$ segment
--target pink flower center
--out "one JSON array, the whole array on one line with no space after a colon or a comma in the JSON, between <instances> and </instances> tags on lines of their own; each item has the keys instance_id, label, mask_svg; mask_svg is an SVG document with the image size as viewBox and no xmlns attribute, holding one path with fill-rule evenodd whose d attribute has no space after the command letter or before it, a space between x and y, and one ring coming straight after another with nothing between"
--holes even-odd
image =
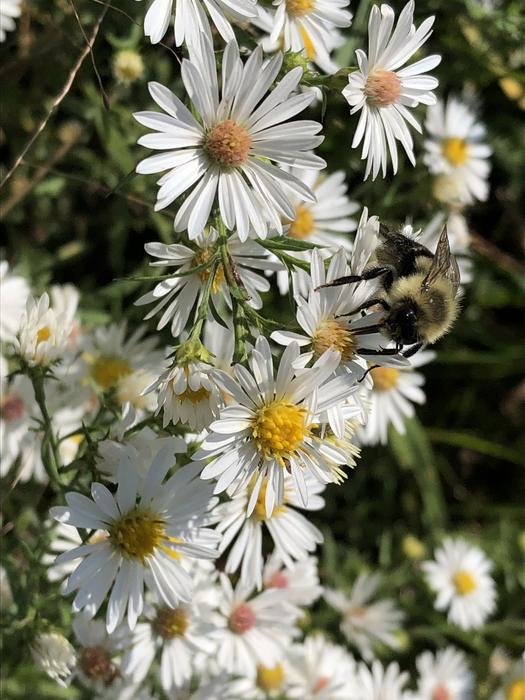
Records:
<instances>
[{"instance_id":1,"label":"pink flower center","mask_svg":"<svg viewBox=\"0 0 525 700\"><path fill-rule=\"evenodd\" d=\"M444 684L438 684L434 689L432 693L432 700L451 700L451 695L449 691Z\"/></svg>"},{"instance_id":2,"label":"pink flower center","mask_svg":"<svg viewBox=\"0 0 525 700\"><path fill-rule=\"evenodd\" d=\"M386 107L396 102L401 93L401 80L395 72L386 70L378 69L369 74L365 84L364 91L370 106L379 108Z\"/></svg>"},{"instance_id":3,"label":"pink flower center","mask_svg":"<svg viewBox=\"0 0 525 700\"><path fill-rule=\"evenodd\" d=\"M0 414L3 420L8 421L13 421L22 418L25 412L25 404L21 397L15 394L9 394L4 397L0 407Z\"/></svg>"},{"instance_id":4,"label":"pink flower center","mask_svg":"<svg viewBox=\"0 0 525 700\"><path fill-rule=\"evenodd\" d=\"M246 603L241 603L235 607L230 615L228 623L229 629L236 634L242 635L255 626L256 620L256 616L252 608Z\"/></svg>"},{"instance_id":5,"label":"pink flower center","mask_svg":"<svg viewBox=\"0 0 525 700\"><path fill-rule=\"evenodd\" d=\"M266 586L269 588L273 587L274 588L278 588L283 589L289 587L289 581L286 575L281 571L275 571L272 575L266 582Z\"/></svg>"},{"instance_id":6,"label":"pink flower center","mask_svg":"<svg viewBox=\"0 0 525 700\"><path fill-rule=\"evenodd\" d=\"M316 681L315 686L314 684L313 691L314 693L318 693L324 689L326 688L329 683L330 679L326 676L320 676Z\"/></svg>"},{"instance_id":7,"label":"pink flower center","mask_svg":"<svg viewBox=\"0 0 525 700\"><path fill-rule=\"evenodd\" d=\"M212 160L222 167L238 167L242 165L246 162L252 142L251 137L246 128L236 123L231 118L218 123L208 134L205 143L205 149Z\"/></svg>"}]
</instances>

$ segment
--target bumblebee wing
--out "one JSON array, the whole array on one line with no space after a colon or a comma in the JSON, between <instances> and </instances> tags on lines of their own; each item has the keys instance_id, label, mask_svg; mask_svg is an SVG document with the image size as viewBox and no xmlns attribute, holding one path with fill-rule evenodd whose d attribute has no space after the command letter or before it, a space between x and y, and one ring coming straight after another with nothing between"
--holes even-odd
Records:
<instances>
[{"instance_id":1,"label":"bumblebee wing","mask_svg":"<svg viewBox=\"0 0 525 700\"><path fill-rule=\"evenodd\" d=\"M444 277L450 281L456 293L459 286L460 278L459 269L455 257L451 254L446 226L440 236L432 264L422 283L421 288L427 290L439 277Z\"/></svg>"}]
</instances>

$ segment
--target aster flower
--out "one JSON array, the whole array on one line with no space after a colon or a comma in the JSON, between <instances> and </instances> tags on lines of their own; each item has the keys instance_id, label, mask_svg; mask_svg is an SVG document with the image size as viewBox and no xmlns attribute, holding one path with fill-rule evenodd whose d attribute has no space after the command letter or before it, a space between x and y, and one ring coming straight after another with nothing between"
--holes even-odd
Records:
<instances>
[{"instance_id":1,"label":"aster flower","mask_svg":"<svg viewBox=\"0 0 525 700\"><path fill-rule=\"evenodd\" d=\"M60 685L65 687L71 679L77 660L74 648L62 634L54 632L39 634L34 640L31 646L31 655L36 666L54 680Z\"/></svg>"},{"instance_id":2,"label":"aster flower","mask_svg":"<svg viewBox=\"0 0 525 700\"><path fill-rule=\"evenodd\" d=\"M501 686L491 697L491 700L522 700L525 694L525 653L523 653L520 658L514 661L506 673Z\"/></svg>"},{"instance_id":3,"label":"aster flower","mask_svg":"<svg viewBox=\"0 0 525 700\"><path fill-rule=\"evenodd\" d=\"M428 651L418 656L416 660L416 666L419 675L416 692L410 695L411 700L465 700L471 696L474 678L469 668L465 654L451 647L447 647L434 654Z\"/></svg>"},{"instance_id":4,"label":"aster flower","mask_svg":"<svg viewBox=\"0 0 525 700\"><path fill-rule=\"evenodd\" d=\"M174 15L175 45L179 46L184 42L188 45L198 43L199 36L202 32L211 38L211 33L208 15L210 16L218 32L227 43L236 37L230 22L245 23L256 15L256 0L151 0L144 21L144 34L150 38L152 44L158 43L164 36Z\"/></svg>"},{"instance_id":5,"label":"aster flower","mask_svg":"<svg viewBox=\"0 0 525 700\"><path fill-rule=\"evenodd\" d=\"M325 392L322 385L333 372L339 360L338 353L328 350L311 369L304 370L296 377L295 363L300 355L297 343L291 343L284 351L275 378L271 351L267 338L259 337L250 356L250 371L240 365L233 367L234 378L219 370L214 370L213 377L222 390L231 395L233 401L221 410L219 419L210 424L210 432L193 458L197 460L211 459L200 474L203 479L218 479L215 489L216 494L225 491L236 479L239 490L255 479L247 509L248 517L253 511L263 484L266 488L265 501L266 514L270 516L275 506L280 506L284 500L285 472L290 474L298 500L304 508L308 506L308 492L304 476L308 473L326 484L340 478L340 465L345 464L346 454L319 438L313 430L320 413L346 397L349 385L345 377L330 383L329 390Z\"/></svg>"},{"instance_id":6,"label":"aster flower","mask_svg":"<svg viewBox=\"0 0 525 700\"><path fill-rule=\"evenodd\" d=\"M118 629L110 636L103 621L99 620L90 620L81 614L74 617L72 625L76 639L81 648L78 652L76 674L84 685L95 692L101 692L110 687L120 686L122 682L120 671L119 657L120 645L124 631Z\"/></svg>"},{"instance_id":7,"label":"aster flower","mask_svg":"<svg viewBox=\"0 0 525 700\"><path fill-rule=\"evenodd\" d=\"M421 563L429 587L437 594L434 607L438 610L448 610L448 621L466 630L481 628L487 619L495 610L497 593L495 583L490 574L493 565L482 550L460 538L447 538L436 552L434 560Z\"/></svg>"},{"instance_id":8,"label":"aster flower","mask_svg":"<svg viewBox=\"0 0 525 700\"><path fill-rule=\"evenodd\" d=\"M426 41L430 35L434 17L427 18L416 31L413 24L414 2L410 0L404 8L393 31L395 16L391 7L385 4L373 7L370 16L368 30L368 56L359 48L356 53L359 69L349 75L349 84L342 92L351 107L351 114L361 111L351 148L356 148L363 142L361 159L367 159L365 180L371 172L374 180L381 169L385 178L389 153L392 162L393 172L397 173L398 159L396 140L400 141L411 163L415 164L412 136L405 122L421 133L421 127L409 110L420 104L430 105L435 103L436 99L432 91L438 84L437 79L425 74L439 64L441 57L433 54L399 70Z\"/></svg>"},{"instance_id":9,"label":"aster flower","mask_svg":"<svg viewBox=\"0 0 525 700\"><path fill-rule=\"evenodd\" d=\"M6 32L14 30L16 25L14 19L20 16L22 0L2 0L2 3L0 7L0 42L4 41L6 37Z\"/></svg>"},{"instance_id":10,"label":"aster flower","mask_svg":"<svg viewBox=\"0 0 525 700\"><path fill-rule=\"evenodd\" d=\"M286 121L303 110L314 99L312 94L291 95L300 83L302 70L299 66L284 76L265 98L266 93L279 74L283 58L280 53L264 64L262 51L257 47L243 66L236 41L229 42L224 52L222 66L222 97L220 101L214 52L209 40L201 35L199 46L189 47L190 59L182 62L182 81L198 115L198 120L170 90L157 83L150 83L150 95L166 114L144 112L134 115L141 124L158 132L141 137L139 144L164 152L145 159L137 167L137 172L144 174L167 171L160 179L156 210L166 208L184 192L191 191L177 211L174 223L176 231L188 230L190 239L195 239L205 229L214 202L217 198L222 220L229 230L235 229L241 241L245 241L252 227L258 237L267 236L269 224L282 233L282 219L293 218L295 209L283 189L286 185L299 199L314 201L314 195L302 182L278 166L289 165L305 168L324 168L325 162L310 152L324 140L318 133L322 126L315 121Z\"/></svg>"},{"instance_id":11,"label":"aster flower","mask_svg":"<svg viewBox=\"0 0 525 700\"><path fill-rule=\"evenodd\" d=\"M404 690L409 677L407 672L401 672L398 664L394 662L385 667L376 659L369 668L364 664L359 664L357 672L357 685L358 691L355 696L355 700L401 700L405 697Z\"/></svg>"},{"instance_id":12,"label":"aster flower","mask_svg":"<svg viewBox=\"0 0 525 700\"><path fill-rule=\"evenodd\" d=\"M30 291L26 279L9 271L9 265L7 261L0 261L0 342L13 342L19 327L20 320L24 312ZM0 11L0 40L2 40L1 23L2 19L1 14L4 10L4 3Z\"/></svg>"},{"instance_id":13,"label":"aster flower","mask_svg":"<svg viewBox=\"0 0 525 700\"><path fill-rule=\"evenodd\" d=\"M81 558L75 559L68 559L66 562L56 563L57 558L60 554L71 551L72 549L81 545L83 541L76 527L62 523L55 524L51 532L51 540L49 546L49 550L44 553L41 560L43 564L48 567L46 573L47 577L50 582L62 582L62 592L65 587L64 579L70 575L77 567L81 562ZM107 540L108 533L104 530L95 530L90 536L87 541L88 544L93 544Z\"/></svg>"},{"instance_id":14,"label":"aster flower","mask_svg":"<svg viewBox=\"0 0 525 700\"><path fill-rule=\"evenodd\" d=\"M26 309L20 318L15 344L16 351L29 366L48 366L62 358L67 348L69 334L71 330L71 320L66 313L57 313L50 304L49 294L45 293L38 299L29 296L26 305Z\"/></svg>"},{"instance_id":15,"label":"aster flower","mask_svg":"<svg viewBox=\"0 0 525 700\"><path fill-rule=\"evenodd\" d=\"M485 201L488 196L488 178L490 170L490 158L492 150L485 142L485 127L477 121L476 113L466 104L451 96L446 103L439 101L428 109L425 126L429 136L424 142L425 152L424 161L433 175L454 174L456 183L460 183L459 200L460 204L470 204L476 200Z\"/></svg>"},{"instance_id":16,"label":"aster flower","mask_svg":"<svg viewBox=\"0 0 525 700\"><path fill-rule=\"evenodd\" d=\"M415 409L414 404L425 404L425 395L422 387L425 380L424 375L413 370L432 361L437 354L432 351L421 351L409 359L409 365L404 367L378 367L371 369L370 373L373 383L373 388L368 393L366 399L369 403L369 411L366 423L358 429L357 436L360 443L364 445L387 444L388 440L388 429L391 424L399 434L405 434L405 420L415 415Z\"/></svg>"},{"instance_id":17,"label":"aster flower","mask_svg":"<svg viewBox=\"0 0 525 700\"><path fill-rule=\"evenodd\" d=\"M235 490L234 484L230 489L233 493L233 498L217 507L217 514L220 519L216 530L224 535L220 545L220 553L224 552L231 546L225 565L225 572L231 574L241 569L240 579L247 588L256 587L260 589L263 583L263 555L262 550L263 526L267 529L274 543L276 555L286 564L292 566L294 561L306 560L308 556L323 540L322 533L300 513L295 509L301 506L294 489L291 477L285 477L283 502L273 509L272 515L267 516L265 503L268 480L263 481L251 514L247 517L247 509L251 499L251 493L256 481L255 476L248 486L241 490ZM324 505L324 499L319 495L326 486L306 474L305 479L308 496L308 510L320 510Z\"/></svg>"},{"instance_id":18,"label":"aster flower","mask_svg":"<svg viewBox=\"0 0 525 700\"><path fill-rule=\"evenodd\" d=\"M288 566L284 566L278 554L274 551L267 561L263 570L263 585L265 589L278 589L287 601L299 606L309 606L321 596L322 588L319 583L317 560L313 555L293 563Z\"/></svg>"},{"instance_id":19,"label":"aster flower","mask_svg":"<svg viewBox=\"0 0 525 700\"><path fill-rule=\"evenodd\" d=\"M93 483L91 487L92 500L75 492L66 494L67 507L53 507L50 512L56 520L79 528L105 530L109 537L96 543L82 545L60 555L55 562L59 564L77 558L83 559L68 579L64 593L78 591L72 605L75 613L83 609L88 617L93 617L109 593L106 617L108 631L113 632L122 620L126 611L129 627L133 629L144 605L144 585L152 589L161 603L172 608L191 599L191 579L183 565L185 557L210 559L216 556L217 535L206 527L214 521L209 511L215 503L206 484L198 480L193 465L181 468L165 482L164 478L175 461L171 450L164 448L154 459L146 478L140 483L138 472L126 458L119 465L116 495L112 494L103 484Z\"/></svg>"},{"instance_id":20,"label":"aster flower","mask_svg":"<svg viewBox=\"0 0 525 700\"><path fill-rule=\"evenodd\" d=\"M290 686L287 692L287 697L294 700L345 700L356 697L357 690L355 677L356 669L355 661L346 650L331 643L319 633L306 638L303 644L293 646L288 657L286 665L288 682Z\"/></svg>"},{"instance_id":21,"label":"aster flower","mask_svg":"<svg viewBox=\"0 0 525 700\"><path fill-rule=\"evenodd\" d=\"M327 72L333 72L334 66L330 58L330 52L333 47L332 35L336 27L345 28L351 25L352 13L346 9L350 0L275 0L276 9L272 24L273 28L270 37L271 42L281 41L284 51L299 52L303 51L308 59L316 63Z\"/></svg>"},{"instance_id":22,"label":"aster flower","mask_svg":"<svg viewBox=\"0 0 525 700\"><path fill-rule=\"evenodd\" d=\"M176 267L176 276L160 281L153 290L140 297L134 304L140 306L155 303L153 309L145 316L146 320L163 311L157 326L158 331L171 322L171 334L177 338L185 328L189 318L201 299L205 283L210 274L210 266L188 275L191 269L212 261L214 255L218 255L217 244L218 235L216 230L212 228L207 232L203 232L196 237L193 248L180 244L167 245L160 243L149 243L145 245L146 252L156 260L150 265L160 267ZM268 254L256 241L246 241L242 243L235 235L228 240L228 250L239 279L249 298L248 303L256 309L262 308L261 292L267 292L270 288L269 280L255 271L266 271L282 270L284 266L280 262L268 260ZM220 308L222 298L226 301L227 306L231 309L231 298L222 263L216 267L212 288L211 299L215 306Z\"/></svg>"},{"instance_id":23,"label":"aster flower","mask_svg":"<svg viewBox=\"0 0 525 700\"><path fill-rule=\"evenodd\" d=\"M379 643L391 648L397 648L397 639L395 635L403 619L403 614L396 606L392 600L387 599L372 601L376 594L380 581L380 576L376 574L361 573L356 580L349 595L345 595L342 591L326 589L324 594L328 603L342 614L341 630L349 642L357 647L364 659L370 659L374 657L373 647Z\"/></svg>"},{"instance_id":24,"label":"aster flower","mask_svg":"<svg viewBox=\"0 0 525 700\"><path fill-rule=\"evenodd\" d=\"M272 591L265 591L251 598L250 591L240 584L234 589L226 576L221 574L221 598L218 612L211 618L217 627L217 646L216 661L219 667L228 673L252 678L256 677L258 664L271 668L283 659L286 646L297 632L295 623L299 615L299 610L285 601Z\"/></svg>"}]
</instances>

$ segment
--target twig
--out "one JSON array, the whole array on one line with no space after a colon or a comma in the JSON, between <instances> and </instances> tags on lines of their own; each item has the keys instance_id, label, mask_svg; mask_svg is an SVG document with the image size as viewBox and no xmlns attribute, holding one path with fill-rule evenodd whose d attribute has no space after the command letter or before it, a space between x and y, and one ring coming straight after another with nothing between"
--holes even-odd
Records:
<instances>
[{"instance_id":1,"label":"twig","mask_svg":"<svg viewBox=\"0 0 525 700\"><path fill-rule=\"evenodd\" d=\"M49 119L69 92L77 74L81 67L85 59L90 52L94 43L103 20L107 12L108 6L105 6L100 15L94 27L87 45L84 47L59 94L54 99L50 109L16 159L0 183L0 190L6 184L20 164L27 153L47 126Z\"/></svg>"},{"instance_id":2,"label":"twig","mask_svg":"<svg viewBox=\"0 0 525 700\"><path fill-rule=\"evenodd\" d=\"M496 245L477 234L470 232L470 243L472 248L482 255L494 261L503 269L512 273L523 274L525 271L525 266L508 254L497 247Z\"/></svg>"}]
</instances>

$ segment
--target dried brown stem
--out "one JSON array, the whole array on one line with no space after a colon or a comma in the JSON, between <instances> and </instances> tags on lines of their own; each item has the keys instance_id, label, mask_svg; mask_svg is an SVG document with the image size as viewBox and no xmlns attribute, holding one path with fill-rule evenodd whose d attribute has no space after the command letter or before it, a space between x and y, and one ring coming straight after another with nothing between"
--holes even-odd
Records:
<instances>
[{"instance_id":1,"label":"dried brown stem","mask_svg":"<svg viewBox=\"0 0 525 700\"><path fill-rule=\"evenodd\" d=\"M478 234L470 232L470 244L473 249L480 254L492 260L503 269L514 274L523 274L525 271L525 266L507 253L503 251L494 244Z\"/></svg>"}]
</instances>

